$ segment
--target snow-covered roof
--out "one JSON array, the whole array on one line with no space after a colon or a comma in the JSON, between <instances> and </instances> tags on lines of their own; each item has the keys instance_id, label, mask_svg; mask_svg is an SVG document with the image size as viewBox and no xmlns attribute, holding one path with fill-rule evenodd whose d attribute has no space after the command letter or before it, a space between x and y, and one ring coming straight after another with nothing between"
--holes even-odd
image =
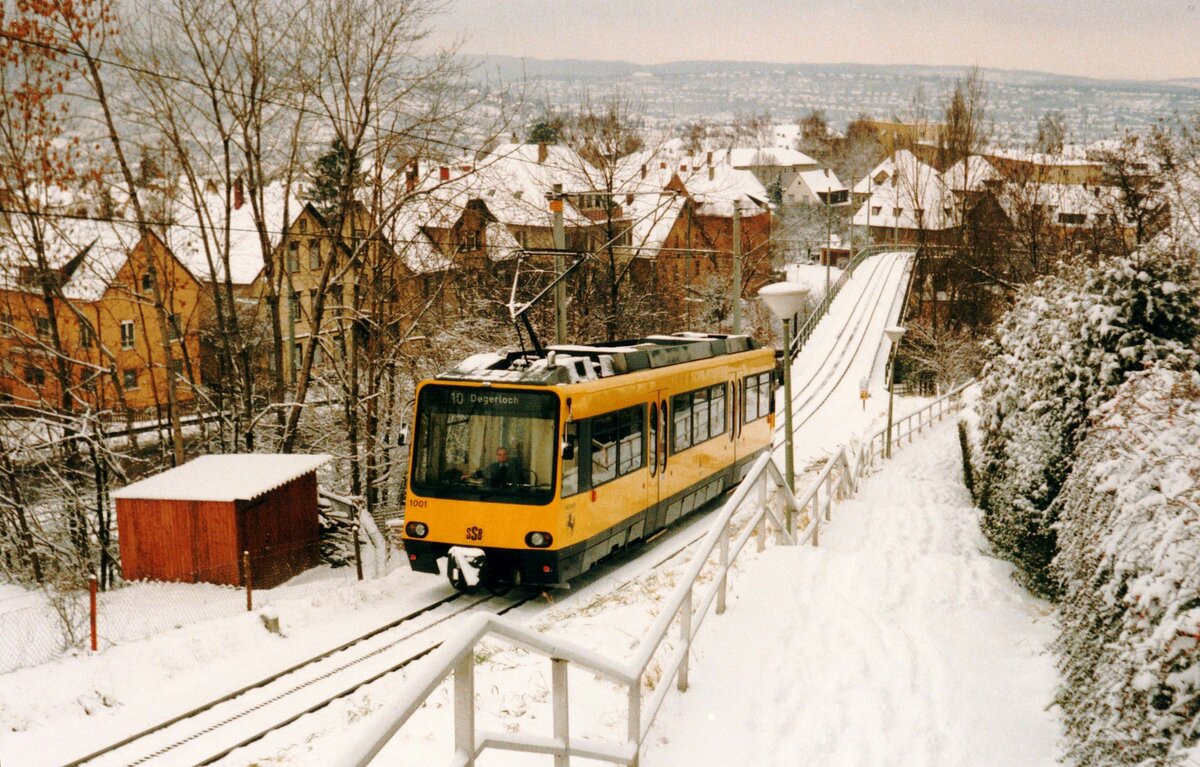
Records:
<instances>
[{"instance_id":1,"label":"snow-covered roof","mask_svg":"<svg viewBox=\"0 0 1200 767\"><path fill-rule=\"evenodd\" d=\"M47 217L39 233L50 269L64 270L63 296L78 301L96 301L102 297L140 240L140 229L132 222L55 217ZM0 286L19 290L20 269L37 264L32 234L26 218L12 214L9 218L9 229L0 235Z\"/></svg>"},{"instance_id":2,"label":"snow-covered roof","mask_svg":"<svg viewBox=\"0 0 1200 767\"><path fill-rule=\"evenodd\" d=\"M1001 176L991 164L983 156L972 155L951 166L943 175L943 179L951 190L969 192L982 191L985 183L1000 180Z\"/></svg>"},{"instance_id":3,"label":"snow-covered roof","mask_svg":"<svg viewBox=\"0 0 1200 767\"><path fill-rule=\"evenodd\" d=\"M171 500L214 502L232 502L238 500L251 500L315 470L333 458L327 454L304 455L255 453L251 454L225 454L200 456L182 465L139 481L111 493L114 499Z\"/></svg>"},{"instance_id":4,"label":"snow-covered roof","mask_svg":"<svg viewBox=\"0 0 1200 767\"><path fill-rule=\"evenodd\" d=\"M871 208L869 219L872 226L935 230L953 227L954 199L945 186L940 175L935 168L922 162L908 150L899 150L893 154L893 172L886 183L872 188L872 195L857 211L853 220L854 225L867 225L867 208Z\"/></svg>"},{"instance_id":5,"label":"snow-covered roof","mask_svg":"<svg viewBox=\"0 0 1200 767\"><path fill-rule=\"evenodd\" d=\"M832 169L816 169L801 172L797 174L797 182L803 184L814 194L845 191L845 187Z\"/></svg>"},{"instance_id":6,"label":"snow-covered roof","mask_svg":"<svg viewBox=\"0 0 1200 767\"><path fill-rule=\"evenodd\" d=\"M757 166L772 166L815 168L819 165L815 159L795 149L771 147L765 148L734 148L729 151L729 161L732 166L739 169Z\"/></svg>"},{"instance_id":7,"label":"snow-covered roof","mask_svg":"<svg viewBox=\"0 0 1200 767\"><path fill-rule=\"evenodd\" d=\"M632 204L628 206L628 214L632 221L631 243L632 251L638 255L650 257L657 255L683 211L686 198L667 192L657 194L636 195Z\"/></svg>"},{"instance_id":8,"label":"snow-covered roof","mask_svg":"<svg viewBox=\"0 0 1200 767\"><path fill-rule=\"evenodd\" d=\"M887 181L895 171L895 163L890 155L882 161L854 185L852 192L856 195L864 195L872 193L874 189Z\"/></svg>"},{"instance_id":9,"label":"snow-covered roof","mask_svg":"<svg viewBox=\"0 0 1200 767\"><path fill-rule=\"evenodd\" d=\"M225 273L222 257L225 239L225 198L222 192L201 195L199 206L194 205L190 196L183 196L184 201L175 211L175 223L167 233L169 247L197 278L203 281L224 280ZM263 269L263 253L250 202L248 200L239 208L230 210L228 219L229 235L229 274L234 285L250 285ZM262 189L262 211L272 250L279 244L286 229L305 207L295 194L286 195L283 183L274 183ZM209 264L209 253L212 257L213 269Z\"/></svg>"},{"instance_id":10,"label":"snow-covered roof","mask_svg":"<svg viewBox=\"0 0 1200 767\"><path fill-rule=\"evenodd\" d=\"M391 244L394 251L403 261L407 269L414 274L427 274L440 272L449 268L454 262L430 239L423 226L436 217L442 207L438 201L425 197L418 197L401 204L382 228L382 234Z\"/></svg>"},{"instance_id":11,"label":"snow-covered roof","mask_svg":"<svg viewBox=\"0 0 1200 767\"><path fill-rule=\"evenodd\" d=\"M679 178L688 192L698 202L697 215L732 217L733 205L735 201L741 202L743 215L754 215L758 212L767 210L769 196L764 186L751 171L734 168L722 161L711 166L699 166L687 173L679 173Z\"/></svg>"},{"instance_id":12,"label":"snow-covered roof","mask_svg":"<svg viewBox=\"0 0 1200 767\"><path fill-rule=\"evenodd\" d=\"M1029 163L1034 165L1049 166L1097 166L1101 163L1076 155L1040 153L1022 149L992 148L987 151L988 156L1002 159Z\"/></svg>"}]
</instances>

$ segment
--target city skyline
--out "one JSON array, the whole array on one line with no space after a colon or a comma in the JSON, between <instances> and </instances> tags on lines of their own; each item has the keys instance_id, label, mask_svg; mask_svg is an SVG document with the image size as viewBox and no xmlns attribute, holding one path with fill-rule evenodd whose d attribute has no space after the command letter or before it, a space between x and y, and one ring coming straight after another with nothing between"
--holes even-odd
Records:
<instances>
[{"instance_id":1,"label":"city skyline","mask_svg":"<svg viewBox=\"0 0 1200 767\"><path fill-rule=\"evenodd\" d=\"M506 55L538 59L564 58L631 61L648 65L681 60L725 60L794 63L966 66L1035 71L1106 79L1167 80L1200 77L1190 42L1200 28L1196 0L1115 0L1103 3L1075 0L1047 4L1022 0L975 0L968 4L939 0L862 1L833 0L820 4L790 0L746 0L734 11L714 0L639 2L620 0L551 4L514 0L484 5L470 0L451 0L444 15L435 21L434 39L443 44L462 41L462 53Z\"/></svg>"}]
</instances>

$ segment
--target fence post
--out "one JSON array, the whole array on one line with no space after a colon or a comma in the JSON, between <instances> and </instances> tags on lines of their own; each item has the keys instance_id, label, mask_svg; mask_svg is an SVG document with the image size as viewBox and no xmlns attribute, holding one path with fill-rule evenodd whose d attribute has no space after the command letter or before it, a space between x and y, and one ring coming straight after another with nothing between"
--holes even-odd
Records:
<instances>
[{"instance_id":1,"label":"fence post","mask_svg":"<svg viewBox=\"0 0 1200 767\"><path fill-rule=\"evenodd\" d=\"M826 521L831 521L831 516L832 506L834 498L834 494L832 486L832 471L826 474L825 486L826 490L826 500L825 517Z\"/></svg>"},{"instance_id":2,"label":"fence post","mask_svg":"<svg viewBox=\"0 0 1200 767\"><path fill-rule=\"evenodd\" d=\"M562 742L564 749L562 754L555 754L554 761L554 767L569 767L570 762L569 749L569 707L568 684L568 664L566 660L556 658L552 658L552 685L553 729L555 739Z\"/></svg>"},{"instance_id":3,"label":"fence post","mask_svg":"<svg viewBox=\"0 0 1200 767\"><path fill-rule=\"evenodd\" d=\"M726 607L727 577L729 566L729 530L728 525L723 532L720 541L719 566L721 570L720 581L717 594L716 607L716 615L724 614ZM765 524L766 519L764 515L762 524Z\"/></svg>"},{"instance_id":4,"label":"fence post","mask_svg":"<svg viewBox=\"0 0 1200 767\"><path fill-rule=\"evenodd\" d=\"M686 692L688 685L688 677L690 650L691 629L693 605L692 594L692 588L689 587L681 607L680 624L680 637L683 644L683 654L677 675L677 687L680 692Z\"/></svg>"},{"instance_id":5,"label":"fence post","mask_svg":"<svg viewBox=\"0 0 1200 767\"><path fill-rule=\"evenodd\" d=\"M634 747L634 756L628 767L637 767L640 759L640 736L641 702L640 690L641 682L641 672L635 680L631 680L628 691L628 711L627 736Z\"/></svg>"},{"instance_id":6,"label":"fence post","mask_svg":"<svg viewBox=\"0 0 1200 767\"><path fill-rule=\"evenodd\" d=\"M244 550L242 556L244 580L246 591L246 608L248 612L253 611L252 590L252 577L250 560L250 556L248 550Z\"/></svg>"},{"instance_id":7,"label":"fence post","mask_svg":"<svg viewBox=\"0 0 1200 767\"><path fill-rule=\"evenodd\" d=\"M98 649L97 620L97 578L95 574L91 574L88 579L89 585L90 636L90 650L95 653Z\"/></svg>"},{"instance_id":8,"label":"fence post","mask_svg":"<svg viewBox=\"0 0 1200 767\"><path fill-rule=\"evenodd\" d=\"M819 546L820 518L820 505L819 501L820 487L818 484L814 489L814 493L811 502L811 508L810 512L813 529L812 543L813 547Z\"/></svg>"},{"instance_id":9,"label":"fence post","mask_svg":"<svg viewBox=\"0 0 1200 767\"><path fill-rule=\"evenodd\" d=\"M454 708L455 750L466 757L458 762L466 767L475 767L475 736L474 665L474 652L465 652L454 668Z\"/></svg>"},{"instance_id":10,"label":"fence post","mask_svg":"<svg viewBox=\"0 0 1200 767\"><path fill-rule=\"evenodd\" d=\"M360 581L364 580L361 552L361 547L359 535L359 523L357 518L352 526L353 544L354 553L356 566L357 580Z\"/></svg>"}]
</instances>

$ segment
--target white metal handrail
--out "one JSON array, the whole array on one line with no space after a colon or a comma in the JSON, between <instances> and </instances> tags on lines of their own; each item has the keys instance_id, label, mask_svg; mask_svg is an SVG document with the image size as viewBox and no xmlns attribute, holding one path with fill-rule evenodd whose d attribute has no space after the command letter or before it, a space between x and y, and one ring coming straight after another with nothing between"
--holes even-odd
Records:
<instances>
[{"instance_id":1,"label":"white metal handrail","mask_svg":"<svg viewBox=\"0 0 1200 767\"><path fill-rule=\"evenodd\" d=\"M798 497L790 490L769 452L760 457L719 512L713 526L632 658L626 661L615 661L569 640L552 638L495 615L472 616L458 635L446 641L413 675L400 698L377 714L364 736L343 751L337 765L362 767L368 764L442 683L453 676L454 723L454 767L472 767L484 750L497 749L554 755L556 767L567 767L572 756L636 767L644 740L674 678L680 692L687 689L691 645L715 601L717 615L725 612L728 570L752 537L757 537L757 550L765 548L769 522L784 545L818 544L821 525L831 519L834 501L855 493L859 481L884 453L884 428L853 447L840 447ZM474 671L477 644L486 637L503 638L551 662L552 736L476 730L475 722ZM627 689L628 711L626 741L617 743L570 737L568 670L573 663ZM896 421L893 430L894 447L951 411L959 410L966 383ZM641 698L642 678L678 618L679 643L665 660L660 684L646 701ZM773 502L760 502L735 540L733 519L756 489L760 492L754 502L765 501L772 489L784 513ZM696 597L699 578L716 551L718 573ZM797 536L794 523L805 518L805 527Z\"/></svg>"}]
</instances>

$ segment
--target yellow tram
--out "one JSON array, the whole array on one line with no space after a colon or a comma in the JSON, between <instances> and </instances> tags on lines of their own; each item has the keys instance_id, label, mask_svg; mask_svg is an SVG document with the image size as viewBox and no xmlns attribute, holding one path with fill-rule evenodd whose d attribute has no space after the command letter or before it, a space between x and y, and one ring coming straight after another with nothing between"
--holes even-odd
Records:
<instances>
[{"instance_id":1,"label":"yellow tram","mask_svg":"<svg viewBox=\"0 0 1200 767\"><path fill-rule=\"evenodd\" d=\"M684 333L609 344L549 347L542 353L480 354L418 386L407 492L404 545L413 570L437 574L442 557L450 581L461 590L481 581L562 585L613 551L662 529L737 483L754 459L771 446L774 417L773 385L774 351L758 347L751 337Z\"/></svg>"}]
</instances>

